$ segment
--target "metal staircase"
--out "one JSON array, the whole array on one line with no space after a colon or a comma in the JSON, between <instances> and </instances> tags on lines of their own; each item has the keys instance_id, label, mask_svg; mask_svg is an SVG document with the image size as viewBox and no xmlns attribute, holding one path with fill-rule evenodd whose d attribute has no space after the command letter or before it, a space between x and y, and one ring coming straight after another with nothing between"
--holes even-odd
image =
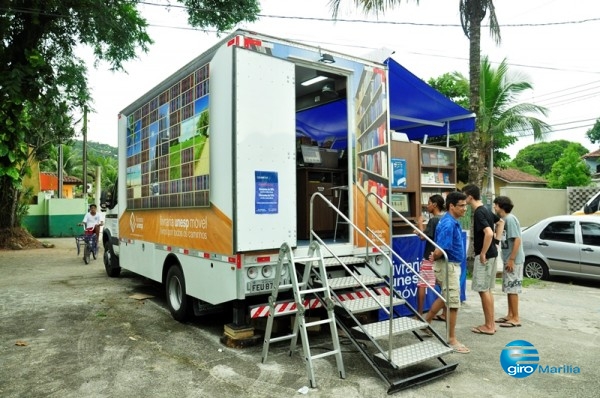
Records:
<instances>
[{"instance_id":1,"label":"metal staircase","mask_svg":"<svg viewBox=\"0 0 600 398\"><path fill-rule=\"evenodd\" d=\"M308 257L294 259L291 248L284 243L280 250L276 273L275 288L269 300L270 307L262 354L263 364L266 360L270 342L291 339L290 356L294 349L300 331L307 371L311 387L316 388L312 360L335 354L340 377L345 377L336 325L342 330L357 350L376 372L388 385L389 394L439 378L455 370L459 363L448 363L442 358L453 351L444 338L433 329L418 313L389 283L389 279L379 274L364 257L348 256L339 258L316 233L311 231L312 237ZM328 323L330 327L333 350L311 357L306 326ZM320 321L307 323L305 317L304 297L309 294L314 295L328 312L326 318ZM296 317L291 335L271 338L274 316L287 315L294 312ZM292 287L297 308L291 312L276 313L274 309L279 291ZM389 252L412 270L412 268L386 245L379 246L364 232L357 230L388 262L392 270L392 260L384 253ZM292 284L278 286L282 268L286 263L292 276ZM406 317L400 316L398 306L403 306L413 315ZM339 214L351 228L356 228L344 214ZM343 299L350 291L356 298L352 300ZM321 253L322 249L330 252L325 259ZM378 319L373 322L374 311L379 313ZM301 270L302 280L298 282L297 273ZM322 195L315 193L313 197Z\"/></svg>"}]
</instances>

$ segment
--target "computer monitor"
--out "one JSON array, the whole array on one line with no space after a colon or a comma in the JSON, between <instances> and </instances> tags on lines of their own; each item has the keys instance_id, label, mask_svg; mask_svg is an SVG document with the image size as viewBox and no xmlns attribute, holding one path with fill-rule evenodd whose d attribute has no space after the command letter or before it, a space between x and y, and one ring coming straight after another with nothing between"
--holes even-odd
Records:
<instances>
[{"instance_id":1,"label":"computer monitor","mask_svg":"<svg viewBox=\"0 0 600 398\"><path fill-rule=\"evenodd\" d=\"M321 155L318 146L301 145L301 151L303 159L304 164L321 164L322 160L321 159Z\"/></svg>"}]
</instances>

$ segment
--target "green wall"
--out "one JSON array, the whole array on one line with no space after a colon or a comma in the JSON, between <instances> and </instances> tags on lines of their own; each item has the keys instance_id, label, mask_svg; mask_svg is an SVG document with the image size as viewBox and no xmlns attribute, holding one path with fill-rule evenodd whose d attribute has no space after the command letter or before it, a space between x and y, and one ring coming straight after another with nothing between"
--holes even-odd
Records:
<instances>
[{"instance_id":1,"label":"green wall","mask_svg":"<svg viewBox=\"0 0 600 398\"><path fill-rule=\"evenodd\" d=\"M47 198L42 192L38 196L38 204L30 205L28 215L23 218L22 226L26 228L36 237L63 237L80 235L82 232L82 227L77 226L87 212L88 206L84 199L61 199Z\"/></svg>"}]
</instances>

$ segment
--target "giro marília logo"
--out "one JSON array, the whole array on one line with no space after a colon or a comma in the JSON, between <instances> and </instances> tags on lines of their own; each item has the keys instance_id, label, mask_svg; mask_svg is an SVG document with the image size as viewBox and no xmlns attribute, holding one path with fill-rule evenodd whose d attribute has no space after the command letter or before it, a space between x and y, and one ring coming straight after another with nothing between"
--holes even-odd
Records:
<instances>
[{"instance_id":1,"label":"giro mar\u00edlia logo","mask_svg":"<svg viewBox=\"0 0 600 398\"><path fill-rule=\"evenodd\" d=\"M539 354L536 348L530 342L523 340L516 340L507 344L500 354L500 363L505 372L509 375L516 378L524 378L529 376L535 372L538 366L539 360Z\"/></svg>"}]
</instances>

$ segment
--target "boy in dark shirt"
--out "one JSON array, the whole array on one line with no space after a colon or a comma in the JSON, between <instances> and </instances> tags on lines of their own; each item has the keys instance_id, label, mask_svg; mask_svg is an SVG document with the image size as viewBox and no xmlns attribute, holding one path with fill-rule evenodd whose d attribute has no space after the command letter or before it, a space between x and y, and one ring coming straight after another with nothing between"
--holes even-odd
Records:
<instances>
[{"instance_id":1,"label":"boy in dark shirt","mask_svg":"<svg viewBox=\"0 0 600 398\"><path fill-rule=\"evenodd\" d=\"M498 250L497 245L501 236L503 231L504 221L499 217L484 206L482 202L479 188L473 184L465 185L462 190L467 196L467 203L471 205L474 220L473 225L473 245L475 257L473 266L472 289L478 292L481 299L484 316L484 324L470 329L474 333L479 334L492 335L496 333L494 318L494 299L492 293L495 283L497 269L496 260L498 256Z\"/></svg>"}]
</instances>

